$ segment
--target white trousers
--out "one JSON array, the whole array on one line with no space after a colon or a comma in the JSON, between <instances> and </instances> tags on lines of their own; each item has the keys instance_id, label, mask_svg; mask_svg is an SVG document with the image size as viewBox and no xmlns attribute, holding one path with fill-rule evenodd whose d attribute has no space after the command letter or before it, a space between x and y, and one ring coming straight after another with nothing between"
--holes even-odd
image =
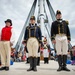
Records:
<instances>
[{"instance_id":1,"label":"white trousers","mask_svg":"<svg viewBox=\"0 0 75 75\"><path fill-rule=\"evenodd\" d=\"M49 54L48 49L44 49L43 52L43 57L49 57Z\"/></svg>"},{"instance_id":2,"label":"white trousers","mask_svg":"<svg viewBox=\"0 0 75 75\"><path fill-rule=\"evenodd\" d=\"M37 39L35 38L29 38L27 42L27 46L29 58L30 56L34 57L37 57L38 56L38 52L39 44Z\"/></svg>"},{"instance_id":3,"label":"white trousers","mask_svg":"<svg viewBox=\"0 0 75 75\"><path fill-rule=\"evenodd\" d=\"M67 54L68 49L68 45L67 36L63 34L64 35L58 35L60 34L56 35L55 39L56 41L56 47L57 55L62 54L64 55Z\"/></svg>"},{"instance_id":4,"label":"white trousers","mask_svg":"<svg viewBox=\"0 0 75 75\"><path fill-rule=\"evenodd\" d=\"M10 52L11 54L10 42L8 41L0 41L0 49L1 61L2 67L6 66L9 67L10 65Z\"/></svg>"}]
</instances>

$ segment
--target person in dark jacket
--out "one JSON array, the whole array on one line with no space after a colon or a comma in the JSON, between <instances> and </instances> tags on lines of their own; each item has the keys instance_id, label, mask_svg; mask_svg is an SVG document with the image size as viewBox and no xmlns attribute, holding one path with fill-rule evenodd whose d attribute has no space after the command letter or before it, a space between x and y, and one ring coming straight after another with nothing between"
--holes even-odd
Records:
<instances>
[{"instance_id":1,"label":"person in dark jacket","mask_svg":"<svg viewBox=\"0 0 75 75\"><path fill-rule=\"evenodd\" d=\"M59 68L58 67L57 71L65 70L66 71L70 71L66 66L67 54L68 48L68 44L71 40L70 31L68 25L68 21L63 20L62 17L61 11L57 10L56 14L56 18L57 20L52 23L51 30L51 36L52 44L53 42L56 46L56 51L58 56L58 60Z\"/></svg>"},{"instance_id":2,"label":"person in dark jacket","mask_svg":"<svg viewBox=\"0 0 75 75\"><path fill-rule=\"evenodd\" d=\"M37 66L37 57L39 45L42 41L42 36L40 27L36 25L38 24L35 23L35 16L31 16L30 21L29 27L28 25L26 28L24 38L24 42L27 46L28 51L29 53L28 52L29 57L30 67L27 71L32 71L30 70L37 71L36 64Z\"/></svg>"}]
</instances>

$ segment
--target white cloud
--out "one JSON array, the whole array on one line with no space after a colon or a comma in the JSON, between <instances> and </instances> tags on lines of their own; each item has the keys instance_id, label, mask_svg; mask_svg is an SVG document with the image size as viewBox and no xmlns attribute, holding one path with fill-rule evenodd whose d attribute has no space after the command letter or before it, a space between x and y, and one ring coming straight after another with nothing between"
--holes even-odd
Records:
<instances>
[{"instance_id":1,"label":"white cloud","mask_svg":"<svg viewBox=\"0 0 75 75\"><path fill-rule=\"evenodd\" d=\"M4 21L9 18L10 19L12 20L13 26L16 36L16 41L17 41L23 27L25 23L25 21L27 17L31 7L34 0L27 0L29 1L25 0L0 0L0 29L1 31L2 27L6 26L5 25Z\"/></svg>"}]
</instances>

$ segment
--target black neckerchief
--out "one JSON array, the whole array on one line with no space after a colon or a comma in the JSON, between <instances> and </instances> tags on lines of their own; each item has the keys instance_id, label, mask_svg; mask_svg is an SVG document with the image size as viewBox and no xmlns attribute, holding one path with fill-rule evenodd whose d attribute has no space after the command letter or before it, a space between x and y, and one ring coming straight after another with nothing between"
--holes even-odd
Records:
<instances>
[{"instance_id":1,"label":"black neckerchief","mask_svg":"<svg viewBox=\"0 0 75 75\"><path fill-rule=\"evenodd\" d=\"M29 27L32 27L32 24L30 22ZM36 22L33 26L33 27L37 26Z\"/></svg>"}]
</instances>

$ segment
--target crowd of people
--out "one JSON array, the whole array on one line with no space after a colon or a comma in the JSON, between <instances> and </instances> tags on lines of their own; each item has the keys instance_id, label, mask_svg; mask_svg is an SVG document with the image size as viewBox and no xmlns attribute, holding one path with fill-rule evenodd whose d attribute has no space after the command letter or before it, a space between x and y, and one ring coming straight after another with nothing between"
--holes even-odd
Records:
<instances>
[{"instance_id":1,"label":"crowd of people","mask_svg":"<svg viewBox=\"0 0 75 75\"><path fill-rule=\"evenodd\" d=\"M40 60L44 61L44 65L46 62L49 63L48 60L53 60L57 61L57 56L54 49L52 51L50 48L47 50L46 51L43 45L43 49L41 46L39 53L38 51L38 58L40 58ZM25 47L24 51L21 51L17 52L14 47L11 51L11 60L14 62L24 62L29 63L28 52ZM75 61L75 46L73 46L71 50L68 50L67 55L67 60ZM75 63L74 62L74 64L75 64Z\"/></svg>"}]
</instances>

